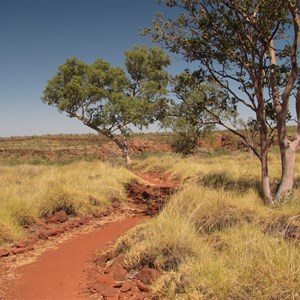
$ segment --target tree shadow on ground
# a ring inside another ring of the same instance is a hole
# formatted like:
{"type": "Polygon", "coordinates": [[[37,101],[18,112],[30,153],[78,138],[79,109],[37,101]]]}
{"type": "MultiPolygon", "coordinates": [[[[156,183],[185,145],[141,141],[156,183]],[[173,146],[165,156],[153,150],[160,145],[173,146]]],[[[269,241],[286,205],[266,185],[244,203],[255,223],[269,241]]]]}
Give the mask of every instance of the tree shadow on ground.
{"type": "Polygon", "coordinates": [[[239,180],[234,179],[224,172],[220,173],[215,173],[209,174],[201,178],[199,178],[198,183],[203,186],[213,189],[220,190],[231,191],[238,194],[242,194],[242,195],[246,193],[251,189],[253,189],[258,192],[261,197],[262,194],[261,185],[260,181],[246,178],[244,179],[237,179],[239,180]]]}

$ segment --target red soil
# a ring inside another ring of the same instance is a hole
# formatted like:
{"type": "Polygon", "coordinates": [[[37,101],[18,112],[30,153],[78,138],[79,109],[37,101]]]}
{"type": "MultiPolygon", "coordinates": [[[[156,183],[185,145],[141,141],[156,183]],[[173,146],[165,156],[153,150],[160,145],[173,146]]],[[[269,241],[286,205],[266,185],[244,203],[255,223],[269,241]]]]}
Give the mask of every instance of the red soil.
{"type": "MultiPolygon", "coordinates": [[[[94,158],[111,159],[120,159],[122,156],[122,151],[118,148],[114,142],[108,142],[101,146],[89,145],[85,147],[71,148],[66,148],[54,150],[44,149],[30,149],[32,148],[24,149],[19,147],[15,148],[2,148],[0,143],[0,157],[4,158],[15,159],[38,159],[55,160],[68,161],[74,159],[80,158],[83,156],[89,156],[94,158]]],[[[129,150],[130,154],[140,154],[144,152],[171,152],[173,151],[171,146],[167,144],[141,139],[134,138],[129,140],[129,150]]]]}
{"type": "Polygon", "coordinates": [[[58,249],[49,250],[41,255],[36,262],[20,267],[17,271],[19,278],[11,283],[9,287],[10,291],[6,296],[6,299],[38,300],[63,299],[86,299],[86,296],[80,294],[83,288],[82,284],[88,281],[87,264],[91,259],[96,249],[106,246],[109,242],[113,242],[122,234],[132,227],[144,220],[144,217],[133,217],[108,224],[102,228],[89,233],[80,235],[74,239],[68,240],[61,244],[58,249]]]}
{"type": "MultiPolygon", "coordinates": [[[[127,208],[118,207],[110,213],[112,217],[122,217],[103,226],[92,222],[95,226],[84,232],[79,228],[74,228],[75,234],[68,236],[72,230],[58,236],[50,236],[48,240],[41,240],[29,250],[25,252],[18,252],[15,248],[8,250],[9,256],[0,258],[0,299],[45,300],[74,300],[85,299],[89,297],[88,287],[90,287],[91,277],[95,274],[92,263],[95,257],[95,251],[105,248],[128,230],[146,219],[145,215],[152,215],[158,212],[175,187],[167,181],[167,177],[159,174],[149,176],[138,174],[145,180],[151,181],[157,186],[144,186],[137,183],[127,186],[128,193],[132,200],[127,208]],[[59,243],[52,242],[61,239],[59,243]]],[[[135,286],[137,294],[142,295],[141,289],[148,289],[139,281],[139,291],[135,286]]],[[[119,293],[127,289],[126,283],[120,289],[119,293]]],[[[14,247],[26,247],[21,243],[16,243],[14,247]]],[[[62,226],[65,224],[61,223],[55,226],[62,226]]],[[[116,299],[114,298],[104,297],[104,299],[116,299]]],[[[83,229],[89,225],[82,225],[83,229]]],[[[108,216],[108,221],[112,219],[108,216]]]]}
{"type": "Polygon", "coordinates": [[[157,173],[151,172],[153,173],[149,173],[137,172],[136,170],[135,174],[147,182],[157,187],[171,187],[169,188],[175,187],[175,188],[179,186],[180,182],[175,180],[170,181],[171,174],[167,173],[163,173],[155,172],[157,173]]]}

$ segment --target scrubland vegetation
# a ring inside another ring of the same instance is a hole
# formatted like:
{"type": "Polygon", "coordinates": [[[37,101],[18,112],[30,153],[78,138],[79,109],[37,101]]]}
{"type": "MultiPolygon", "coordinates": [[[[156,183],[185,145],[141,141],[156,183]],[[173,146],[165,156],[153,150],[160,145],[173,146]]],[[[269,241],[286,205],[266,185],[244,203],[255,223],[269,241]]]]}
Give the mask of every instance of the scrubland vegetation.
{"type": "MultiPolygon", "coordinates": [[[[154,155],[145,153],[136,157],[131,169],[148,172],[168,172],[172,178],[182,182],[179,191],[173,195],[161,213],[153,219],[131,231],[117,242],[115,254],[125,254],[125,262],[128,268],[133,270],[148,266],[161,270],[163,275],[152,285],[153,291],[162,299],[298,299],[300,294],[300,256],[299,245],[300,214],[299,165],[295,171],[295,188],[292,196],[272,206],[265,206],[261,199],[259,162],[252,153],[239,151],[226,152],[219,149],[198,149],[197,155],[183,157],[175,153],[154,155]]],[[[97,160],[85,160],[84,156],[73,161],[54,161],[50,164],[41,162],[29,164],[21,160],[16,164],[7,158],[1,160],[0,197],[0,244],[21,239],[23,234],[23,226],[35,222],[38,218],[47,216],[61,209],[72,215],[81,215],[105,210],[114,200],[126,200],[124,184],[132,180],[134,175],[123,167],[97,160]]],[[[280,180],[280,171],[281,165],[276,147],[270,154],[270,173],[274,179],[270,184],[274,192],[280,180]]],[[[148,136],[159,140],[159,134],[148,136]]],[[[52,144],[55,139],[50,138],[52,144]]]]}
{"type": "Polygon", "coordinates": [[[22,164],[15,166],[10,166],[0,165],[0,243],[17,239],[22,237],[22,225],[30,224],[40,217],[44,217],[62,209],[69,214],[76,215],[85,214],[97,211],[103,211],[115,200],[124,200],[126,196],[124,188],[124,183],[130,181],[133,175],[123,168],[114,166],[98,161],[88,162],[81,161],[65,165],[34,165],[22,164]]]}
{"type": "MultiPolygon", "coordinates": [[[[298,299],[300,295],[299,239],[294,238],[300,227],[300,200],[299,189],[295,189],[293,197],[272,207],[263,205],[260,197],[258,163],[252,155],[246,153],[200,157],[191,157],[183,159],[178,156],[170,155],[159,157],[152,157],[136,163],[135,168],[151,171],[164,171],[171,172],[172,176],[182,181],[182,188],[171,199],[160,215],[145,225],[140,226],[119,240],[115,253],[125,253],[127,267],[136,269],[146,265],[163,271],[163,275],[152,287],[161,299],[298,299]]],[[[271,169],[275,178],[279,180],[280,164],[275,155],[270,157],[271,169]]],[[[272,182],[273,188],[276,188],[276,182],[272,182]]]]}

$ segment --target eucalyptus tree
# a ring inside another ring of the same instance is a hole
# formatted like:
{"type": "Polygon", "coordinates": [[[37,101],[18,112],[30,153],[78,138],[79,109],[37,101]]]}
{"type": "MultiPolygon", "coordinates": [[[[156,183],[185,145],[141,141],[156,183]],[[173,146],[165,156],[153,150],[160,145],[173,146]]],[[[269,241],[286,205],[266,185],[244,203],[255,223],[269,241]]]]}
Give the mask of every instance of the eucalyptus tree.
{"type": "Polygon", "coordinates": [[[162,123],[166,127],[171,129],[179,135],[176,141],[176,147],[177,151],[186,154],[192,154],[197,146],[200,137],[202,133],[212,130],[220,120],[227,120],[230,118],[229,111],[232,118],[236,117],[234,104],[230,106],[226,100],[227,94],[217,85],[212,81],[208,81],[198,72],[191,72],[187,70],[175,76],[171,76],[170,83],[170,91],[173,97],[170,101],[167,114],[162,123]],[[218,115],[218,120],[211,113],[218,115]]]}
{"type": "Polygon", "coordinates": [[[166,68],[170,63],[170,58],[163,50],[155,47],[149,49],[145,46],[134,46],[131,50],[125,51],[125,70],[119,67],[114,67],[108,62],[98,58],[93,64],[88,64],[76,58],[70,58],[58,68],[58,72],[48,82],[43,94],[42,100],[49,105],[55,107],[62,112],[66,112],[69,117],[78,119],[85,125],[115,142],[122,151],[122,155],[128,165],[131,161],[128,150],[127,138],[131,131],[132,125],[140,128],[154,122],[166,104],[165,96],[167,92],[168,76],[166,68]]]}
{"type": "MultiPolygon", "coordinates": [[[[146,33],[152,34],[153,40],[171,51],[182,55],[187,61],[199,63],[199,68],[204,70],[224,89],[239,108],[243,107],[249,110],[255,120],[259,133],[259,150],[252,149],[261,162],[261,178],[264,203],[271,204],[290,194],[293,188],[295,161],[295,155],[300,139],[300,98],[298,56],[300,32],[299,9],[299,0],[229,0],[160,0],[175,11],[171,18],[166,18],[160,13],[156,16],[153,27],[146,29],[146,33]],[[274,115],[281,156],[282,168],[281,182],[274,198],[271,192],[268,165],[268,151],[274,139],[269,133],[267,112],[274,115]],[[297,126],[297,133],[293,138],[289,138],[287,131],[287,122],[290,105],[293,100],[297,126]]],[[[237,134],[251,147],[251,143],[247,141],[247,136],[224,123],[219,123],[237,134]]]]}

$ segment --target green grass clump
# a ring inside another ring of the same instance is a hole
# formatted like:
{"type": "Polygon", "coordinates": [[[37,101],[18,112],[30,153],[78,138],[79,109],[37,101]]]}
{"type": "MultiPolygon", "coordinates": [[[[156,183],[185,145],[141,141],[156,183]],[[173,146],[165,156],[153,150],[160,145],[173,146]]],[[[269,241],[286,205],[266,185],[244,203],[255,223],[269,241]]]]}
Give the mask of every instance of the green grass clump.
{"type": "Polygon", "coordinates": [[[133,175],[125,169],[121,167],[113,167],[110,165],[99,161],[87,162],[81,161],[72,164],[57,166],[45,166],[21,165],[12,167],[6,166],[0,166],[0,210],[1,214],[0,237],[0,243],[8,240],[12,240],[19,236],[22,231],[22,225],[31,224],[38,218],[47,216],[62,209],[68,214],[79,215],[105,210],[114,200],[124,200],[127,196],[123,185],[132,179],[133,175]]]}

